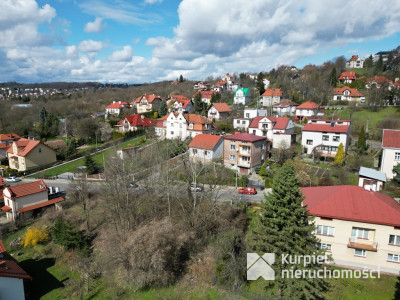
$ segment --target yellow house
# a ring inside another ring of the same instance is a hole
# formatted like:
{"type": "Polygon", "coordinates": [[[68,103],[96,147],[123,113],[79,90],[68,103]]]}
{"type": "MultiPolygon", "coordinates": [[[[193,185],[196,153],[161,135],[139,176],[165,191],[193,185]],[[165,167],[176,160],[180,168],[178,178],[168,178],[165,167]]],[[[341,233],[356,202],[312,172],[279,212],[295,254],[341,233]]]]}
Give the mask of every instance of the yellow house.
{"type": "Polygon", "coordinates": [[[374,270],[399,276],[400,272],[400,206],[391,196],[368,190],[362,187],[345,185],[337,186],[305,187],[301,188],[302,192],[305,197],[303,204],[308,206],[309,214],[315,216],[314,222],[316,226],[315,234],[319,240],[317,247],[324,249],[332,255],[334,265],[349,268],[374,270]]]}
{"type": "Polygon", "coordinates": [[[20,140],[14,141],[7,151],[7,154],[9,162],[9,166],[11,169],[15,169],[19,171],[25,171],[37,167],[53,163],[57,161],[56,156],[56,151],[38,141],[22,138],[20,140]]]}
{"type": "Polygon", "coordinates": [[[158,110],[160,106],[163,101],[161,97],[154,94],[144,94],[131,103],[131,107],[132,106],[136,105],[137,113],[139,114],[154,111],[158,111],[158,110]]]}

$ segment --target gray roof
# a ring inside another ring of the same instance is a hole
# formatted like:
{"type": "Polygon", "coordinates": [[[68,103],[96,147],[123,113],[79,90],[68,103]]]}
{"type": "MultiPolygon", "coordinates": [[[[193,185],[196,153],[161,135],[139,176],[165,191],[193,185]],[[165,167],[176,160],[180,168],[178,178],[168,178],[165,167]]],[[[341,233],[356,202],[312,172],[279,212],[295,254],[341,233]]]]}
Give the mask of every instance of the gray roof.
{"type": "Polygon", "coordinates": [[[375,170],[375,169],[363,167],[360,167],[359,174],[360,176],[367,177],[373,179],[380,180],[378,181],[386,182],[386,174],[383,172],[375,170]]]}

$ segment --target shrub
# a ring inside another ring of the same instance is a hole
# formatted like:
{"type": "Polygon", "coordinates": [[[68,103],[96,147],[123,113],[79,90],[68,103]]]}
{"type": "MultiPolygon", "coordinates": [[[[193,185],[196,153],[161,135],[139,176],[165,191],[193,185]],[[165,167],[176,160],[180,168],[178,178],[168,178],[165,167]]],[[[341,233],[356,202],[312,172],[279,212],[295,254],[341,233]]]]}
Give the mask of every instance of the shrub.
{"type": "Polygon", "coordinates": [[[321,186],[329,186],[333,185],[333,182],[331,178],[329,177],[323,177],[319,179],[318,185],[321,186]]]}
{"type": "Polygon", "coordinates": [[[49,234],[47,229],[46,229],[44,225],[43,227],[39,228],[38,227],[28,228],[27,232],[23,240],[24,247],[33,247],[37,245],[37,244],[44,243],[48,242],[50,239],[49,234]]]}
{"type": "Polygon", "coordinates": [[[272,182],[271,178],[266,178],[265,181],[265,188],[271,188],[272,186],[272,182]]]}
{"type": "Polygon", "coordinates": [[[86,251],[88,248],[88,244],[82,232],[73,226],[69,221],[65,222],[59,218],[55,223],[51,229],[51,233],[54,243],[61,245],[67,250],[74,249],[82,250],[86,251]]]}

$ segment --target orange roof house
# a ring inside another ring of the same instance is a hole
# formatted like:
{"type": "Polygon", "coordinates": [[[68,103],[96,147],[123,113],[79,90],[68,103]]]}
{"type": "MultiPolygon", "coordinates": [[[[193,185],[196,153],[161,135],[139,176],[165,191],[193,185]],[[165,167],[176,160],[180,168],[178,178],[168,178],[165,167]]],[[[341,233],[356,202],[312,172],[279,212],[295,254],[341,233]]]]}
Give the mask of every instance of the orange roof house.
{"type": "Polygon", "coordinates": [[[342,72],[341,76],[338,79],[339,82],[344,83],[351,83],[357,80],[356,73],[354,72],[342,72]]]}
{"type": "Polygon", "coordinates": [[[222,157],[223,151],[223,139],[220,135],[206,134],[197,134],[193,139],[188,145],[189,151],[189,156],[190,160],[195,161],[199,161],[206,162],[222,157]]]}
{"type": "Polygon", "coordinates": [[[208,118],[211,119],[218,119],[226,117],[228,117],[232,111],[228,105],[226,104],[228,103],[212,103],[208,110],[208,118]]]}
{"type": "Polygon", "coordinates": [[[343,86],[345,87],[338,88],[334,88],[333,91],[333,100],[355,101],[361,101],[364,99],[365,101],[365,98],[363,94],[356,89],[351,88],[347,86],[343,86]]]}
{"type": "Polygon", "coordinates": [[[19,140],[21,137],[14,133],[9,133],[11,134],[0,134],[0,144],[9,145],[13,142],[19,140]]]}
{"type": "Polygon", "coordinates": [[[132,106],[136,105],[136,109],[138,114],[154,111],[158,111],[159,108],[161,104],[164,100],[159,96],[154,94],[143,94],[135,99],[131,104],[132,106]]]}

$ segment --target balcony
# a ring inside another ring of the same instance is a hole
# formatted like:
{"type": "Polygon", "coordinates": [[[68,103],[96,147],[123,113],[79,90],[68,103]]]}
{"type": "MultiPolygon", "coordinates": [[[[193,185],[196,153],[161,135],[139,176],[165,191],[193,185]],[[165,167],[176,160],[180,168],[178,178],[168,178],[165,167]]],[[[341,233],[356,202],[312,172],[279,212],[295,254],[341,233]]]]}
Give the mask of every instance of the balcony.
{"type": "Polygon", "coordinates": [[[352,237],[350,238],[347,246],[348,248],[361,249],[369,251],[377,252],[378,243],[369,240],[356,238],[357,237],[352,237]]]}
{"type": "Polygon", "coordinates": [[[239,149],[239,154],[241,155],[250,156],[251,154],[251,147],[247,146],[240,146],[239,149]]]}
{"type": "Polygon", "coordinates": [[[238,163],[238,166],[241,167],[249,168],[250,166],[250,161],[245,161],[241,159],[240,159],[238,163]]]}

